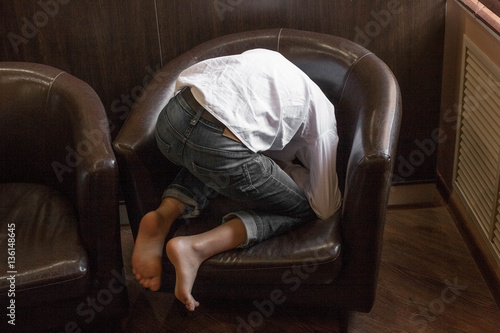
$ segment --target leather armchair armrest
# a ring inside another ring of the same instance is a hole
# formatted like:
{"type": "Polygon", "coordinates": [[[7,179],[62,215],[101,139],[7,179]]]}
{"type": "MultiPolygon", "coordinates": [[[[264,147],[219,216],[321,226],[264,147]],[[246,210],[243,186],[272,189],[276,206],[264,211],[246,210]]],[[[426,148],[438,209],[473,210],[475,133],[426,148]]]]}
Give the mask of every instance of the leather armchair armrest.
{"type": "Polygon", "coordinates": [[[81,235],[90,257],[91,271],[95,273],[94,277],[99,283],[108,284],[114,270],[121,275],[122,265],[118,204],[118,166],[112,148],[108,121],[104,107],[98,96],[88,84],[66,73],[62,73],[55,80],[51,89],[51,98],[56,96],[57,106],[71,112],[71,123],[73,139],[73,149],[78,154],[75,161],[76,197],[76,204],[79,217],[81,235]]]}
{"type": "Polygon", "coordinates": [[[401,98],[399,88],[390,70],[380,71],[380,60],[373,55],[366,55],[353,67],[347,80],[343,98],[353,104],[347,107],[354,112],[355,121],[352,130],[352,145],[348,162],[342,211],[342,224],[346,265],[343,272],[350,278],[349,284],[355,283],[361,287],[356,291],[365,296],[366,310],[370,309],[375,298],[376,284],[381,254],[384,225],[394,163],[401,113],[401,98]],[[370,87],[377,87],[377,91],[386,91],[382,94],[373,93],[370,87]],[[372,71],[372,75],[365,74],[372,71]],[[353,99],[352,94],[358,97],[353,99]]]}

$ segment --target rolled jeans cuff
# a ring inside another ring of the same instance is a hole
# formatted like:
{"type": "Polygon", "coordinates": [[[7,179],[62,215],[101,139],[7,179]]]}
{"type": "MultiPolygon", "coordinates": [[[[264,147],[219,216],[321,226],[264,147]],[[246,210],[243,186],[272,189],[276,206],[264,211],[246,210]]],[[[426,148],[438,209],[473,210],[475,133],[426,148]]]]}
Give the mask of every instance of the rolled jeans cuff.
{"type": "Polygon", "coordinates": [[[176,184],[172,184],[163,192],[162,199],[169,197],[175,198],[185,204],[186,208],[183,213],[182,216],[183,219],[195,218],[199,216],[207,204],[207,199],[199,195],[198,197],[192,192],[186,188],[182,186],[176,184]]]}
{"type": "Polygon", "coordinates": [[[260,220],[259,216],[250,211],[239,211],[235,212],[225,215],[222,219],[222,223],[225,223],[233,219],[238,218],[242,221],[246,230],[247,238],[245,243],[241,244],[238,248],[246,248],[252,246],[253,244],[262,240],[262,235],[259,234],[258,222],[262,223],[260,220]]]}

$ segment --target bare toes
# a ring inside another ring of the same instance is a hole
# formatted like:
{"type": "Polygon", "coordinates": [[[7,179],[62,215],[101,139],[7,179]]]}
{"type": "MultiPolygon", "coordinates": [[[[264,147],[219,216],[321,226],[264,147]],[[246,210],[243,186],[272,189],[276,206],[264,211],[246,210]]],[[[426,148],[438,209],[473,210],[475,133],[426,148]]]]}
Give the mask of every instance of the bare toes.
{"type": "Polygon", "coordinates": [[[199,304],[192,296],[191,292],[197,273],[199,267],[205,258],[198,253],[194,248],[189,237],[177,237],[172,239],[168,242],[166,247],[167,255],[174,266],[176,271],[175,296],[183,303],[189,311],[194,311],[199,304]]]}

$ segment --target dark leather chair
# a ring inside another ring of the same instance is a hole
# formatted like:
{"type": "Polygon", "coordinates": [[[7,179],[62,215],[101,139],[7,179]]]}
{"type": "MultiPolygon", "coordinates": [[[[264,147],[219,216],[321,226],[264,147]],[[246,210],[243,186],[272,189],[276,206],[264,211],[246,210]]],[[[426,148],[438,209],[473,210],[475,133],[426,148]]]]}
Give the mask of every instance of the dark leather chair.
{"type": "Polygon", "coordinates": [[[0,298],[3,309],[0,331],[87,331],[92,331],[100,323],[119,323],[119,318],[127,311],[128,300],[123,269],[119,224],[118,201],[119,180],[117,163],[112,149],[105,110],[99,98],[89,85],[61,70],[40,64],[13,62],[1,62],[0,67],[0,182],[0,298]],[[16,308],[6,310],[10,316],[6,316],[4,311],[12,302],[16,308]]]}
{"type": "MultiPolygon", "coordinates": [[[[381,255],[383,231],[401,115],[401,102],[398,84],[391,70],[376,56],[362,47],[342,38],[317,33],[285,29],[274,29],[239,33],[220,37],[202,44],[171,61],[159,70],[144,90],[144,94],[136,104],[114,142],[114,147],[120,166],[123,188],[133,234],[137,235],[138,225],[143,215],[159,205],[162,192],[178,170],[161,155],[155,144],[154,130],[157,116],[172,96],[176,78],[183,69],[204,59],[238,53],[254,48],[264,48],[278,51],[298,66],[314,80],[335,105],[340,139],[337,168],[343,199],[342,209],[328,220],[319,220],[244,250],[234,250],[214,256],[201,265],[192,294],[198,299],[248,299],[274,306],[295,305],[317,305],[336,309],[342,315],[340,325],[346,329],[350,311],[369,312],[374,302],[381,255]]],[[[225,198],[213,198],[202,217],[181,223],[169,236],[199,232],[220,223],[220,217],[231,209],[232,202],[225,198]]],[[[173,267],[165,260],[163,280],[166,290],[171,290],[174,280],[173,267]]]]}

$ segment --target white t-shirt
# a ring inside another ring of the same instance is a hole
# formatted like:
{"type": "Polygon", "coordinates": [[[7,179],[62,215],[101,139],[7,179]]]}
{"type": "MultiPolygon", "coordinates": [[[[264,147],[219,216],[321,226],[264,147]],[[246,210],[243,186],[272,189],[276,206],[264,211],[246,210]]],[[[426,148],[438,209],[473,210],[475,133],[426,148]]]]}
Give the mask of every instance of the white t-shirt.
{"type": "Polygon", "coordinates": [[[209,59],[198,63],[184,70],[177,79],[175,91],[180,91],[184,86],[189,86],[196,100],[208,111],[221,122],[253,152],[260,152],[274,159],[294,180],[306,194],[313,209],[319,218],[324,219],[333,215],[340,205],[341,199],[336,171],[336,160],[338,140],[334,107],[315,83],[302,71],[278,52],[262,49],[254,49],[238,55],[209,59]],[[291,163],[297,157],[305,167],[291,163]]]}

